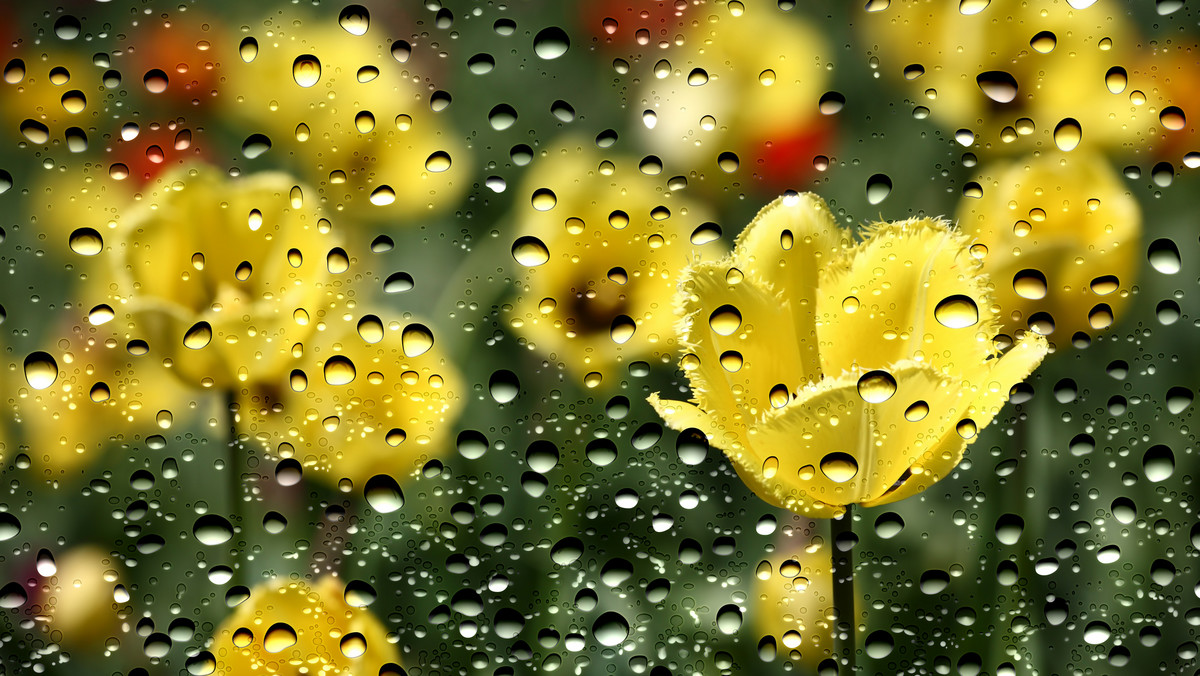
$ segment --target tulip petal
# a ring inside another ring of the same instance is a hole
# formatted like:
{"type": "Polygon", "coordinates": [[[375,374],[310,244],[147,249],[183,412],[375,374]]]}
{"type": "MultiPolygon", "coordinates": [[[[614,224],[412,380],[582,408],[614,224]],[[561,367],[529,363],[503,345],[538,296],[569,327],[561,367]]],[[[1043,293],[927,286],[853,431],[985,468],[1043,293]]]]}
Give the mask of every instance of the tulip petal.
{"type": "Polygon", "coordinates": [[[816,308],[821,367],[825,373],[835,375],[856,365],[868,369],[909,359],[928,362],[939,369],[958,373],[992,355],[992,339],[998,332],[998,322],[991,316],[987,279],[967,250],[965,237],[942,221],[928,218],[876,225],[865,240],[839,264],[822,271],[816,308]]]}
{"type": "Polygon", "coordinates": [[[738,412],[734,417],[738,424],[746,425],[769,409],[772,390],[786,399],[786,393],[798,388],[815,375],[805,370],[801,357],[802,342],[794,332],[790,303],[780,298],[767,284],[730,266],[727,259],[719,262],[695,264],[689,268],[683,281],[679,312],[684,315],[678,327],[685,356],[683,361],[696,402],[705,410],[738,412]]]}
{"type": "Polygon", "coordinates": [[[973,424],[974,433],[968,439],[958,430],[958,421],[948,421],[940,441],[932,447],[921,461],[922,472],[911,476],[877,498],[861,502],[868,507],[890,503],[921,492],[951,472],[962,459],[966,447],[978,438],[978,432],[990,423],[1004,406],[1013,386],[1021,382],[1031,374],[1048,352],[1048,345],[1045,337],[1028,331],[1015,346],[999,358],[987,361],[967,385],[973,394],[970,406],[960,418],[969,419],[973,424]]]}
{"type": "Polygon", "coordinates": [[[740,474],[765,499],[784,508],[814,516],[822,516],[832,508],[839,512],[842,505],[872,500],[884,494],[936,445],[947,427],[952,430],[973,395],[956,380],[942,374],[928,364],[906,361],[888,368],[896,389],[889,395],[859,389],[860,378],[870,378],[873,374],[857,372],[826,381],[800,392],[797,399],[748,431],[748,444],[726,451],[740,474]],[[925,415],[908,413],[921,407],[923,401],[925,415]]]}
{"type": "Polygon", "coordinates": [[[762,209],[737,239],[732,263],[747,275],[765,280],[773,289],[784,290],[793,316],[793,331],[800,341],[799,354],[803,375],[812,380],[819,379],[821,372],[815,328],[815,315],[817,306],[819,270],[826,266],[851,244],[848,231],[838,226],[825,202],[811,193],[780,197],[762,209]]]}

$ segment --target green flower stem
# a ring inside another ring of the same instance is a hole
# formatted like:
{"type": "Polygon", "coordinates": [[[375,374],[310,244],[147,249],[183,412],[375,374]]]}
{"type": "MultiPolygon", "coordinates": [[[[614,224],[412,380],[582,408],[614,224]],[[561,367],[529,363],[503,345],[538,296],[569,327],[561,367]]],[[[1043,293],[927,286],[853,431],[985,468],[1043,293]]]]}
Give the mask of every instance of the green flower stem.
{"type": "Polygon", "coordinates": [[[847,538],[843,535],[852,535],[852,505],[847,505],[845,513],[839,518],[831,520],[831,554],[833,589],[833,603],[837,618],[835,628],[835,644],[838,657],[842,657],[847,668],[846,673],[852,674],[856,672],[856,651],[857,647],[856,626],[856,599],[854,585],[854,570],[852,538],[847,538]],[[847,546],[843,551],[838,545],[840,539],[847,546]]]}

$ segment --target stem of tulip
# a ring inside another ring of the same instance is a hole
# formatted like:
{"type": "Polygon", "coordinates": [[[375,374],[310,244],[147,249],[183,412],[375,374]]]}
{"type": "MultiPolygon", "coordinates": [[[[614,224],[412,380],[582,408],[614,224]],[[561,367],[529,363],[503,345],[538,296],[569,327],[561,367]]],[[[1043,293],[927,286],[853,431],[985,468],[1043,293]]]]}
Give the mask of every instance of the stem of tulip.
{"type": "Polygon", "coordinates": [[[838,655],[843,657],[849,674],[856,673],[856,599],[854,587],[853,547],[856,541],[853,531],[852,516],[852,505],[847,505],[844,514],[839,518],[831,520],[831,554],[833,589],[833,602],[837,617],[835,636],[838,655]]]}
{"type": "MultiPolygon", "coordinates": [[[[231,389],[225,393],[225,409],[227,428],[227,477],[230,505],[231,525],[235,528],[244,527],[241,511],[242,487],[241,465],[242,455],[239,451],[240,446],[237,433],[238,405],[236,401],[236,392],[231,389]]],[[[235,584],[243,578],[240,564],[235,555],[230,563],[233,572],[235,584]]]]}

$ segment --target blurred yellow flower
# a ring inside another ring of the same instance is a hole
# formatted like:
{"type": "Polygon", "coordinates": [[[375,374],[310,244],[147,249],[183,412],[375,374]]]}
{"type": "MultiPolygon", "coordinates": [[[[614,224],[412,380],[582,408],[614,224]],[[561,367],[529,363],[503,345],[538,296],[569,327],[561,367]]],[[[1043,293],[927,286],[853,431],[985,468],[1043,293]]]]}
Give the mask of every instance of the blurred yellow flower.
{"type": "Polygon", "coordinates": [[[1141,258],[1141,209],[1110,164],[1099,155],[1051,152],[989,167],[978,180],[983,189],[982,198],[962,198],[956,216],[962,231],[980,244],[972,251],[982,258],[984,271],[991,276],[1005,331],[1012,333],[1027,328],[1068,340],[1077,332],[1091,333],[1108,327],[1127,301],[1141,258]]]}
{"type": "Polygon", "coordinates": [[[304,168],[303,180],[316,187],[328,212],[393,221],[416,218],[456,203],[468,187],[472,169],[463,138],[453,130],[447,113],[435,112],[450,104],[449,97],[435,100],[418,63],[421,57],[403,42],[390,40],[386,27],[371,27],[362,35],[355,35],[327,19],[309,18],[243,40],[239,57],[226,64],[219,101],[227,118],[270,139],[271,153],[287,158],[287,165],[304,168]]]}
{"type": "Polygon", "coordinates": [[[6,129],[19,131],[25,142],[34,147],[65,147],[70,153],[82,153],[99,140],[89,137],[89,130],[93,137],[106,104],[102,86],[105,69],[77,51],[56,50],[48,54],[43,46],[29,49],[11,49],[5,54],[4,91],[4,105],[0,107],[0,120],[6,129]]]}
{"type": "Polygon", "coordinates": [[[345,316],[334,318],[299,349],[287,368],[275,378],[244,388],[240,395],[242,428],[265,445],[270,453],[280,457],[293,457],[333,484],[346,477],[359,486],[378,473],[404,477],[415,472],[430,458],[441,454],[454,422],[465,403],[465,384],[436,342],[428,326],[417,321],[386,321],[376,314],[363,313],[356,318],[345,316]]]}
{"type": "Polygon", "coordinates": [[[1033,142],[1013,145],[1018,152],[1055,146],[1054,132],[1066,119],[1075,121],[1083,136],[1075,134],[1070,123],[1064,126],[1058,144],[1065,149],[1079,143],[1134,150],[1154,141],[1158,104],[1147,99],[1138,82],[1127,81],[1139,40],[1131,22],[1101,5],[1076,10],[1068,2],[1033,3],[1016,0],[959,3],[930,0],[897,0],[881,10],[864,12],[859,22],[870,49],[878,54],[885,73],[898,79],[917,94],[916,103],[948,125],[973,131],[985,148],[1001,148],[1024,137],[1033,142]]]}
{"type": "MultiPolygon", "coordinates": [[[[79,477],[84,469],[96,461],[109,446],[131,443],[147,434],[159,434],[173,425],[174,417],[196,406],[187,388],[175,380],[163,365],[149,356],[135,356],[110,332],[84,324],[64,333],[52,355],[58,372],[52,384],[41,389],[28,385],[24,377],[16,375],[6,380],[11,418],[17,425],[9,440],[21,439],[18,449],[27,454],[32,464],[50,479],[79,477]]],[[[108,306],[100,306],[89,314],[93,323],[101,323],[112,315],[108,306]]],[[[10,371],[22,368],[22,363],[10,364],[10,371]]]]}
{"type": "Polygon", "coordinates": [[[217,660],[217,673],[223,676],[238,676],[254,674],[301,674],[353,676],[377,676],[385,665],[399,665],[399,651],[388,639],[386,628],[367,608],[349,603],[345,596],[343,583],[332,577],[323,577],[313,585],[301,580],[276,580],[256,586],[248,599],[218,627],[209,649],[217,660]]]}
{"type": "Polygon", "coordinates": [[[720,261],[693,264],[685,271],[677,299],[682,360],[693,394],[693,403],[649,398],[673,429],[698,428],[732,460],[740,476],[760,497],[780,507],[816,517],[838,516],[847,504],[879,505],[919,493],[955,468],[967,446],[1001,409],[1012,386],[1030,374],[1048,350],[1044,337],[1028,333],[1002,355],[993,340],[1000,330],[985,276],[968,252],[966,238],[943,222],[929,218],[873,225],[864,241],[852,247],[850,233],[838,226],[825,203],[812,194],[791,194],[765,207],[738,239],[734,252],[720,261]]]}
{"type": "Polygon", "coordinates": [[[805,529],[795,528],[788,536],[777,538],[777,549],[757,565],[753,592],[757,603],[752,613],[760,634],[774,638],[777,650],[787,651],[792,664],[804,664],[815,674],[820,662],[834,650],[832,607],[833,603],[833,576],[830,571],[830,544],[821,536],[814,535],[818,529],[817,522],[811,520],[805,529]]]}
{"type": "MultiPolygon", "coordinates": [[[[836,100],[822,103],[822,96],[829,91],[832,53],[822,32],[794,12],[786,14],[769,2],[737,4],[699,6],[689,10],[702,17],[658,58],[641,59],[644,74],[637,107],[630,105],[638,119],[633,126],[645,146],[661,155],[669,166],[702,168],[715,175],[735,172],[761,180],[773,192],[793,185],[812,170],[814,157],[822,150],[830,151],[831,118],[821,113],[821,106],[837,105],[836,100]]],[[[701,187],[714,181],[697,181],[701,187]]]]}
{"type": "Polygon", "coordinates": [[[312,329],[307,313],[325,296],[324,285],[340,270],[329,258],[340,258],[335,239],[325,234],[329,222],[318,218],[303,189],[284,174],[266,173],[233,179],[205,165],[164,177],[150,196],[121,222],[117,247],[117,311],[128,316],[125,328],[131,337],[146,339],[152,351],[171,362],[173,370],[187,382],[229,391],[236,383],[275,377],[290,357],[291,346],[307,337],[312,329]]]}
{"type": "Polygon", "coordinates": [[[520,188],[514,221],[517,237],[513,254],[523,266],[520,297],[513,303],[513,327],[543,352],[556,356],[593,386],[631,360],[657,355],[665,359],[673,350],[675,318],[668,300],[676,287],[677,279],[693,250],[687,238],[709,218],[703,206],[660,187],[664,181],[639,173],[635,159],[605,156],[584,147],[567,145],[540,159],[520,188]]]}
{"type": "Polygon", "coordinates": [[[54,568],[49,585],[41,587],[43,594],[39,599],[54,640],[72,649],[76,648],[94,653],[101,652],[103,640],[120,635],[122,622],[114,602],[114,585],[119,579],[112,557],[95,545],[81,545],[62,552],[52,559],[54,568]]]}

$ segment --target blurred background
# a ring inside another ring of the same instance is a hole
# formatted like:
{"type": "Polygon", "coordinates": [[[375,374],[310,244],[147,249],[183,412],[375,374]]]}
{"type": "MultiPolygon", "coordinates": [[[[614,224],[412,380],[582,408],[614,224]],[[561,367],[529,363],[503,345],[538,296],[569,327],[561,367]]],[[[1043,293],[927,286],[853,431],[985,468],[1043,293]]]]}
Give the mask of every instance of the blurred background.
{"type": "Polygon", "coordinates": [[[0,500],[0,669],[7,673],[207,674],[212,673],[607,674],[832,673],[829,524],[775,509],[749,491],[717,448],[664,427],[646,396],[687,399],[671,297],[687,262],[720,258],[759,209],[786,191],[817,192],[847,228],[917,216],[945,216],[975,239],[1006,334],[1046,333],[1055,350],[972,445],[956,471],[918,497],[853,513],[858,665],[862,673],[1015,674],[1196,673],[1200,537],[1195,515],[1193,401],[1199,373],[1187,292],[1197,275],[1197,16],[1182,0],[863,2],[651,1],[541,2],[177,3],[72,1],[7,7],[0,88],[0,343],[5,351],[0,442],[6,494],[0,500]]]}

